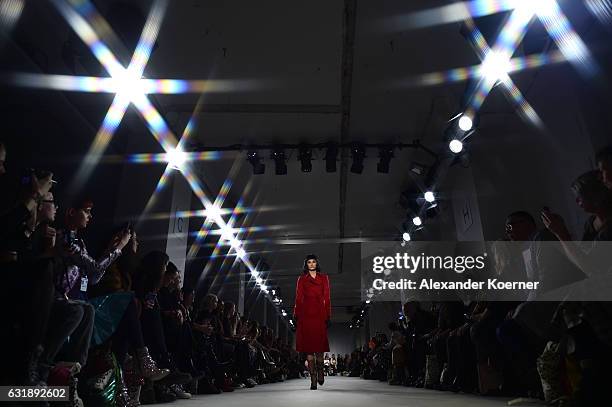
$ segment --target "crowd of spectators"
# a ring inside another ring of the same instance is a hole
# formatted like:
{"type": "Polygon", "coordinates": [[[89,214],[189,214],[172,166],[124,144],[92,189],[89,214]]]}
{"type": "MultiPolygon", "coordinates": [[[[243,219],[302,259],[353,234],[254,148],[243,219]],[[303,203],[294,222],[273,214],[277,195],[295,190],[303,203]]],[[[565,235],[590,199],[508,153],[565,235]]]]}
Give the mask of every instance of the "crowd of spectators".
{"type": "Polygon", "coordinates": [[[389,324],[390,338],[380,332],[360,349],[353,351],[348,371],[350,376],[386,381],[391,385],[401,385],[447,391],[544,400],[551,405],[574,406],[604,405],[608,397],[607,386],[612,358],[612,302],[589,301],[589,291],[582,292],[582,297],[568,295],[558,301],[542,301],[541,295],[577,282],[588,284],[590,278],[604,276],[611,271],[607,242],[612,239],[612,146],[599,151],[596,157],[598,168],[578,176],[571,186],[577,204],[588,216],[582,236],[571,236],[562,217],[545,206],[537,217],[519,208],[507,216],[505,223],[505,237],[498,243],[515,242],[522,250],[497,253],[496,265],[514,270],[517,263],[524,272],[523,280],[538,281],[541,289],[537,293],[531,292],[524,301],[449,301],[439,302],[409,301],[405,303],[400,317],[389,324]],[[561,255],[550,253],[551,247],[555,247],[561,255]]]}
{"type": "Polygon", "coordinates": [[[163,251],[152,251],[141,256],[137,234],[131,224],[120,226],[111,237],[105,250],[91,255],[81,234],[93,219],[93,201],[77,197],[69,202],[60,202],[55,195],[53,173],[29,169],[15,175],[5,167],[7,148],[0,142],[0,186],[2,201],[0,216],[0,263],[4,280],[1,293],[3,318],[3,358],[12,368],[2,369],[0,383],[4,385],[69,385],[70,405],[133,406],[190,398],[194,394],[217,394],[298,377],[304,373],[299,356],[285,340],[275,336],[273,329],[239,314],[235,303],[222,300],[212,293],[197,295],[194,290],[181,284],[181,272],[163,251]]]}
{"type": "MultiPolygon", "coordinates": [[[[71,405],[134,406],[191,397],[191,393],[219,393],[304,376],[304,360],[270,328],[238,314],[236,304],[209,292],[198,296],[192,288],[181,285],[181,273],[164,252],[152,251],[141,256],[137,234],[131,224],[123,225],[110,236],[106,249],[92,256],[81,234],[92,220],[93,201],[79,197],[60,204],[55,196],[53,173],[28,169],[16,175],[6,171],[7,149],[0,142],[0,188],[3,200],[0,215],[0,262],[4,279],[0,296],[4,335],[3,358],[13,369],[2,369],[1,385],[69,385],[71,405]]],[[[612,360],[612,302],[575,300],[539,301],[537,295],[522,301],[485,301],[405,302],[399,319],[389,324],[389,334],[379,333],[349,355],[325,355],[325,373],[386,381],[391,385],[413,386],[445,391],[538,398],[557,405],[592,406],[607,398],[607,381],[612,360]]],[[[506,252],[502,264],[523,264],[527,279],[538,281],[545,292],[610,270],[591,260],[602,252],[609,252],[605,243],[612,240],[612,147],[597,153],[597,169],[581,174],[572,185],[578,206],[589,215],[582,236],[572,236],[561,216],[544,207],[537,218],[520,208],[506,216],[504,240],[523,243],[524,253],[506,252]],[[564,256],[549,256],[545,242],[558,242],[564,256]]]]}

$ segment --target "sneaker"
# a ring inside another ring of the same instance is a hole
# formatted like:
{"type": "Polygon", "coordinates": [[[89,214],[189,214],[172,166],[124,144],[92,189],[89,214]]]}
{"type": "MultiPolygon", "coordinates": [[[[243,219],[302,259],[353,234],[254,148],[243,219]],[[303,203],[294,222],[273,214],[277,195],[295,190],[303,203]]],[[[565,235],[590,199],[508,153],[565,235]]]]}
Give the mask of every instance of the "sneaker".
{"type": "Polygon", "coordinates": [[[192,395],[188,392],[184,391],[181,385],[174,384],[176,385],[174,385],[169,386],[170,390],[174,393],[177,399],[191,399],[192,395]]]}

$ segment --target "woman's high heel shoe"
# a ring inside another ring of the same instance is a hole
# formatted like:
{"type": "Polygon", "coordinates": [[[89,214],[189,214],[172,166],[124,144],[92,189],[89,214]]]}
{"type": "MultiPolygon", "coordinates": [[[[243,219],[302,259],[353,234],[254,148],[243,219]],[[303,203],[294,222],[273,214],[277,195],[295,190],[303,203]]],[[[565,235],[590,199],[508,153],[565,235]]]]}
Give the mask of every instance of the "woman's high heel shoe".
{"type": "Polygon", "coordinates": [[[317,371],[316,369],[318,382],[319,385],[323,385],[324,383],[324,375],[323,364],[321,363],[317,363],[317,371]],[[322,366],[319,366],[320,365],[322,366]]]}
{"type": "Polygon", "coordinates": [[[310,374],[311,384],[310,389],[313,390],[317,390],[317,376],[316,363],[314,359],[313,360],[308,362],[308,366],[310,374]]]}

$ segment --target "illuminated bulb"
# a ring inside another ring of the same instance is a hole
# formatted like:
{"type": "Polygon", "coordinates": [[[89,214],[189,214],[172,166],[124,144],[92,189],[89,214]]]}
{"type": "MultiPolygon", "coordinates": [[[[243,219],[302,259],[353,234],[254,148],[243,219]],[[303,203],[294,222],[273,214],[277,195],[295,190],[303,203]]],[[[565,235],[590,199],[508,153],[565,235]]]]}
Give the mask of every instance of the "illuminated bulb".
{"type": "Polygon", "coordinates": [[[268,287],[264,284],[262,284],[260,288],[261,288],[261,289],[264,293],[268,293],[268,287]]]}
{"type": "Polygon", "coordinates": [[[128,101],[134,101],[145,94],[142,80],[141,82],[141,78],[129,70],[127,69],[122,72],[117,72],[117,74],[113,76],[116,86],[116,92],[120,95],[130,100],[128,101]]]}
{"type": "Polygon", "coordinates": [[[364,302],[367,304],[368,304],[372,301],[369,299],[368,299],[364,302]]]}
{"type": "Polygon", "coordinates": [[[424,199],[429,203],[431,203],[435,201],[435,197],[433,192],[429,191],[428,191],[424,193],[424,199]]]}
{"type": "Polygon", "coordinates": [[[465,132],[471,130],[473,126],[473,122],[472,118],[464,114],[459,118],[458,125],[461,130],[465,132]]]}
{"type": "Polygon", "coordinates": [[[455,154],[459,154],[463,149],[463,144],[460,140],[454,139],[450,141],[449,146],[450,151],[455,154]]]}
{"type": "Polygon", "coordinates": [[[257,270],[253,270],[252,269],[251,274],[254,278],[258,278],[259,276],[259,274],[257,270]]]}
{"type": "MultiPolygon", "coordinates": [[[[483,77],[489,81],[496,82],[506,78],[511,67],[511,64],[509,58],[505,57],[501,52],[491,51],[486,56],[481,67],[481,73],[483,77]]],[[[530,1],[533,3],[537,3],[539,1],[530,1]]]]}
{"type": "Polygon", "coordinates": [[[246,253],[244,249],[241,248],[237,250],[237,256],[242,259],[243,258],[246,256],[246,253]]]}
{"type": "Polygon", "coordinates": [[[422,223],[422,221],[420,217],[419,216],[415,216],[412,220],[413,224],[416,226],[420,226],[422,223]]]}
{"type": "MultiPolygon", "coordinates": [[[[214,204],[209,206],[206,210],[207,217],[208,217],[214,220],[218,223],[222,223],[218,221],[222,219],[221,214],[222,212],[220,207],[214,204]]],[[[222,233],[222,239],[224,235],[227,236],[231,235],[231,229],[230,231],[226,225],[222,233]]],[[[225,238],[224,238],[226,240],[230,240],[225,238]]]]}
{"type": "Polygon", "coordinates": [[[263,285],[263,279],[260,277],[256,277],[256,283],[261,285],[262,283],[263,285]]]}
{"type": "Polygon", "coordinates": [[[529,15],[537,14],[538,15],[547,15],[558,5],[552,0],[516,0],[516,10],[520,11],[529,15]]]}
{"type": "Polygon", "coordinates": [[[411,237],[409,233],[408,232],[404,232],[402,235],[403,240],[406,241],[406,242],[411,240],[411,237]]]}
{"type": "Polygon", "coordinates": [[[187,160],[187,154],[183,151],[177,148],[171,150],[166,153],[166,160],[171,168],[178,170],[181,170],[187,160]]]}

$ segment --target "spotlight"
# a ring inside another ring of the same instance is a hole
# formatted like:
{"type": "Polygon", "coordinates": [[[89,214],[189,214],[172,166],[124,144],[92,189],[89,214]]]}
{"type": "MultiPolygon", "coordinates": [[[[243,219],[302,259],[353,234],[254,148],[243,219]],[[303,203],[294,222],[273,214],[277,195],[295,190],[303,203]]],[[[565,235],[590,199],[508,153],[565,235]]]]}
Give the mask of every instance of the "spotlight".
{"type": "Polygon", "coordinates": [[[262,283],[263,285],[263,280],[262,278],[258,276],[257,278],[256,276],[256,283],[261,285],[262,283]]]}
{"type": "Polygon", "coordinates": [[[369,299],[368,299],[364,302],[367,304],[368,304],[372,301],[369,299]]]}
{"type": "Polygon", "coordinates": [[[265,164],[261,163],[262,158],[259,155],[257,151],[252,150],[247,153],[247,161],[252,165],[253,169],[253,174],[255,175],[259,175],[264,174],[265,170],[265,164]]]}
{"type": "Polygon", "coordinates": [[[426,202],[431,203],[433,203],[435,200],[435,196],[433,192],[431,191],[426,191],[424,194],[424,198],[426,202]]]}
{"type": "Polygon", "coordinates": [[[463,149],[463,144],[460,140],[456,139],[452,139],[449,143],[449,148],[452,153],[457,154],[461,153],[463,149]]]}
{"type": "Polygon", "coordinates": [[[412,220],[412,221],[415,226],[420,226],[422,225],[422,221],[420,217],[418,216],[414,216],[412,220]]]}
{"type": "MultiPolygon", "coordinates": [[[[505,79],[506,78],[511,67],[510,59],[498,52],[490,51],[483,61],[481,68],[481,74],[487,81],[497,82],[505,79]]],[[[537,3],[537,1],[530,1],[530,3],[537,3]]]]}
{"type": "Polygon", "coordinates": [[[187,154],[179,148],[176,148],[171,150],[166,153],[166,160],[171,168],[181,171],[187,159],[187,154]]]}
{"type": "Polygon", "coordinates": [[[275,163],[275,174],[278,175],[286,175],[287,171],[286,158],[284,150],[280,149],[276,149],[272,151],[271,157],[275,163]]]}
{"type": "Polygon", "coordinates": [[[338,147],[336,143],[331,142],[327,144],[327,149],[325,157],[326,165],[326,172],[336,172],[337,168],[336,166],[338,151],[338,147]]]}
{"type": "Polygon", "coordinates": [[[258,271],[254,270],[252,270],[251,273],[252,277],[257,278],[259,277],[259,275],[258,271]]]}
{"type": "Polygon", "coordinates": [[[312,170],[312,151],[310,147],[306,146],[300,146],[299,148],[298,159],[301,163],[301,171],[304,172],[311,172],[312,170]]]}
{"type": "MultiPolygon", "coordinates": [[[[408,232],[404,232],[402,235],[402,239],[407,242],[411,240],[411,237],[409,233],[408,232]]],[[[367,302],[370,300],[365,301],[367,302]]]]}
{"type": "Polygon", "coordinates": [[[351,170],[352,173],[361,174],[363,170],[363,161],[365,157],[365,149],[363,145],[355,143],[351,148],[351,153],[353,161],[352,163],[351,170]]]}
{"type": "Polygon", "coordinates": [[[261,291],[267,294],[268,292],[268,287],[264,284],[263,283],[260,287],[261,291]]]}
{"type": "Polygon", "coordinates": [[[458,121],[458,125],[461,130],[465,132],[470,131],[473,127],[473,121],[471,117],[465,114],[461,115],[461,116],[458,121]]]}
{"type": "Polygon", "coordinates": [[[377,171],[380,173],[389,173],[390,161],[393,157],[393,148],[388,146],[384,146],[380,148],[379,153],[380,160],[377,166],[377,171]]]}

